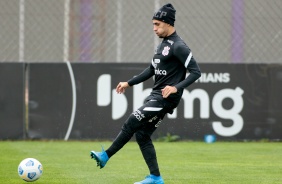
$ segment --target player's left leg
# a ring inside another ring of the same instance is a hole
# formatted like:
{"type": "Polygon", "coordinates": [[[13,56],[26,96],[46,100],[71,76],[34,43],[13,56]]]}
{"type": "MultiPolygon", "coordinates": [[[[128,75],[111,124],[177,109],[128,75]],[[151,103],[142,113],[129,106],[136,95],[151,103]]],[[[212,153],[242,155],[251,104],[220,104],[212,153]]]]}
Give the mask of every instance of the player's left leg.
{"type": "Polygon", "coordinates": [[[160,174],[157,161],[156,152],[153,143],[151,139],[151,136],[155,130],[156,130],[164,115],[163,114],[163,113],[159,115],[156,115],[152,121],[147,123],[143,128],[135,133],[136,140],[142,153],[144,159],[150,171],[150,174],[152,174],[156,176],[159,176],[160,174]]]}

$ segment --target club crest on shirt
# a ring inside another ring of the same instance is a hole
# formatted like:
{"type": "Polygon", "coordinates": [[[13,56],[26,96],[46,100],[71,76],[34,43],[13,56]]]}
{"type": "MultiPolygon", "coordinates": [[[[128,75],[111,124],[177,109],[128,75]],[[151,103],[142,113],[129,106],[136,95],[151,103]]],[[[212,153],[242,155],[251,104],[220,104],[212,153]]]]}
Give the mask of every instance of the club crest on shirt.
{"type": "Polygon", "coordinates": [[[168,46],[164,47],[164,48],[162,52],[162,55],[165,56],[167,56],[169,53],[170,48],[171,47],[168,46]]]}

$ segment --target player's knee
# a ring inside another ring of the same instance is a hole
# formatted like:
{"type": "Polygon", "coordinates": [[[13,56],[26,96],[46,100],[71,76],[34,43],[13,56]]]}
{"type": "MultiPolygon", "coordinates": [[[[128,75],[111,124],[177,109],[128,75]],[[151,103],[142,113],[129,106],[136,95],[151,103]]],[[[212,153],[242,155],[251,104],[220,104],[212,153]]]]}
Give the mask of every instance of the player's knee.
{"type": "Polygon", "coordinates": [[[147,135],[142,132],[136,132],[135,135],[136,141],[139,145],[141,148],[144,144],[145,145],[149,142],[151,142],[150,136],[147,135]]]}
{"type": "Polygon", "coordinates": [[[143,137],[141,133],[140,132],[136,132],[135,135],[136,142],[139,144],[141,142],[142,142],[143,137]]]}

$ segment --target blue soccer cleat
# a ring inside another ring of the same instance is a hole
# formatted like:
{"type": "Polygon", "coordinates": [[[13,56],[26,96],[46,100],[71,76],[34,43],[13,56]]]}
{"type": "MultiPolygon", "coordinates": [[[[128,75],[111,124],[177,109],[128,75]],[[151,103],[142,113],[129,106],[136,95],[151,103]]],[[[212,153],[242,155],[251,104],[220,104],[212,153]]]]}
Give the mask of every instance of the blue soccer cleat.
{"type": "Polygon", "coordinates": [[[108,155],[107,154],[104,150],[102,146],[102,151],[100,152],[91,151],[90,154],[91,159],[92,159],[96,160],[97,164],[97,168],[99,165],[100,169],[104,167],[109,159],[108,155]]]}
{"type": "Polygon", "coordinates": [[[164,181],[161,176],[149,175],[142,181],[136,182],[133,184],[164,184],[164,181]]]}

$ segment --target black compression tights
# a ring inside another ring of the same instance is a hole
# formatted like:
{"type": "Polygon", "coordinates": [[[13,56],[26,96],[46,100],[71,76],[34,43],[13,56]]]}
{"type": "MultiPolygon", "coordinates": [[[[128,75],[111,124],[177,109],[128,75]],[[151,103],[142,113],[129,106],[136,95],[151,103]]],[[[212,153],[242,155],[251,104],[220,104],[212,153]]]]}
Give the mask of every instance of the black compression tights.
{"type": "Polygon", "coordinates": [[[151,138],[150,138],[152,134],[156,129],[155,124],[157,122],[145,122],[139,121],[131,114],[123,126],[122,129],[112,144],[106,151],[106,152],[109,157],[109,158],[115,154],[118,151],[131,139],[135,132],[135,134],[136,140],[139,146],[142,153],[144,159],[149,169],[151,174],[158,176],[160,175],[159,169],[156,156],[156,152],[152,142],[151,138]]]}

